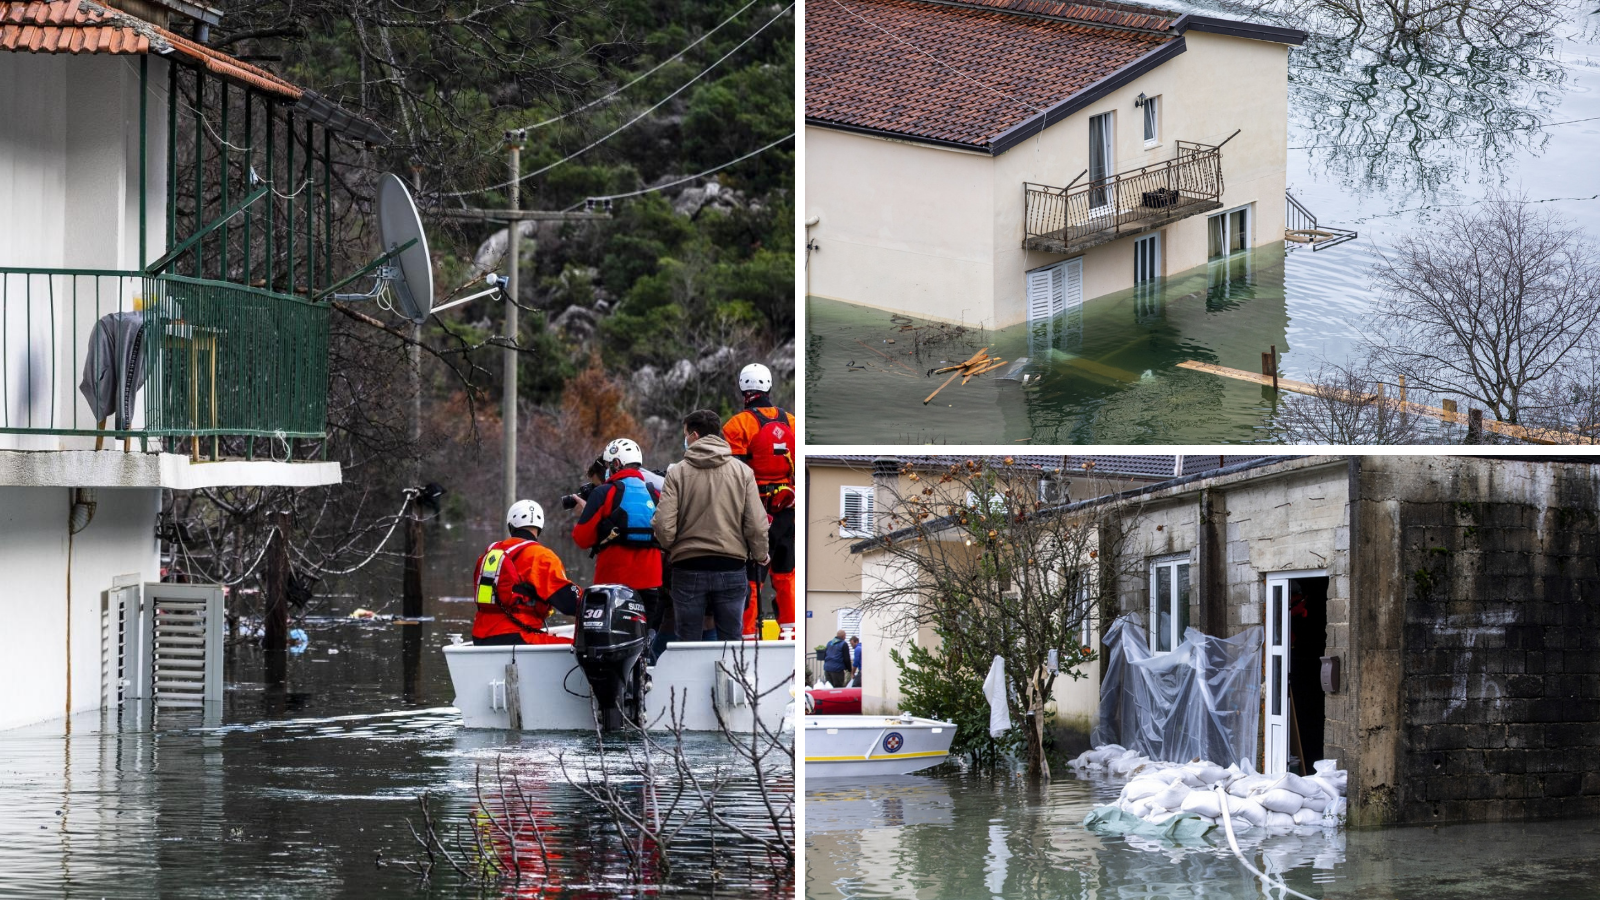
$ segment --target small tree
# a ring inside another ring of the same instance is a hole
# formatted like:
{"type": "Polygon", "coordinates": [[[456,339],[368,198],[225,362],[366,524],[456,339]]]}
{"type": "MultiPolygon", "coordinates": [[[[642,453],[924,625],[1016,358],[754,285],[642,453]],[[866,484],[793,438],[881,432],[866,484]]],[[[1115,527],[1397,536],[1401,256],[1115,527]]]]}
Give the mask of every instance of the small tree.
{"type": "Polygon", "coordinates": [[[1600,261],[1592,242],[1559,214],[1534,206],[1522,198],[1494,196],[1472,211],[1449,210],[1428,231],[1403,237],[1375,269],[1374,280],[1383,296],[1368,343],[1376,369],[1405,376],[1412,388],[1443,395],[1462,395],[1485,406],[1497,419],[1520,425],[1541,388],[1585,353],[1585,340],[1600,321],[1600,261]]]}
{"type": "Polygon", "coordinates": [[[1082,640],[1082,628],[1096,608],[1114,598],[1124,509],[1103,504],[1049,508],[1040,498],[1041,477],[1060,473],[992,457],[970,459],[925,474],[908,467],[879,495],[876,587],[863,591],[862,612],[890,625],[891,633],[907,636],[929,627],[943,639],[941,653],[957,677],[985,676],[995,656],[1004,658],[1010,714],[1022,730],[1029,778],[1049,777],[1044,751],[1044,710],[1058,676],[1083,677],[1077,668],[1093,656],[1082,640]],[[1058,652],[1058,671],[1046,667],[1051,650],[1058,652]]]}

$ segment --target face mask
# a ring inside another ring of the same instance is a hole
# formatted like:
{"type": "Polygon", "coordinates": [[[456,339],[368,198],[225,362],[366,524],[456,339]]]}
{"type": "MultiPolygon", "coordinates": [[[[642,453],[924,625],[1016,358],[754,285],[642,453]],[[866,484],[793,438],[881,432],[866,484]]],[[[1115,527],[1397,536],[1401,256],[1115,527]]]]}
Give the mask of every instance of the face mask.
{"type": "Polygon", "coordinates": [[[687,434],[685,434],[683,444],[684,450],[688,450],[690,447],[690,441],[687,434]]]}

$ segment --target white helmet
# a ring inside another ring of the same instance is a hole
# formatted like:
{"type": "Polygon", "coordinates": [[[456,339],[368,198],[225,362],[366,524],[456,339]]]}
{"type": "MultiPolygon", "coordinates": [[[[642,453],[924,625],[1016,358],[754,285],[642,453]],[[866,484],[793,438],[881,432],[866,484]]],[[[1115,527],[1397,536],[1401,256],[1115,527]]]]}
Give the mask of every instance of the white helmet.
{"type": "Polygon", "coordinates": [[[754,363],[744,367],[739,374],[738,383],[740,391],[770,391],[773,383],[771,372],[765,365],[754,363]]]}
{"type": "Polygon", "coordinates": [[[537,528],[542,530],[545,523],[544,512],[540,504],[531,500],[520,500],[513,504],[507,512],[506,521],[508,528],[537,528]]]}
{"type": "Polygon", "coordinates": [[[643,459],[641,450],[638,444],[631,439],[619,438],[611,442],[605,449],[602,455],[602,460],[608,464],[615,462],[621,467],[632,465],[642,465],[643,459]]]}

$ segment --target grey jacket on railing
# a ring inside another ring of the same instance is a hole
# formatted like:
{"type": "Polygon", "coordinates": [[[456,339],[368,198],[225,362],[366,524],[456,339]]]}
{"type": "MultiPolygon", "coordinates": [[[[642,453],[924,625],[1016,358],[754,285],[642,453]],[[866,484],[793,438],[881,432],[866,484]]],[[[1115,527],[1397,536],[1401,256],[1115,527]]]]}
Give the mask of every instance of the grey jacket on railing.
{"type": "Polygon", "coordinates": [[[144,313],[131,311],[107,314],[96,323],[88,339],[80,389],[96,420],[105,420],[115,414],[115,430],[128,430],[131,426],[134,396],[146,381],[143,338],[144,330],[144,313]]]}

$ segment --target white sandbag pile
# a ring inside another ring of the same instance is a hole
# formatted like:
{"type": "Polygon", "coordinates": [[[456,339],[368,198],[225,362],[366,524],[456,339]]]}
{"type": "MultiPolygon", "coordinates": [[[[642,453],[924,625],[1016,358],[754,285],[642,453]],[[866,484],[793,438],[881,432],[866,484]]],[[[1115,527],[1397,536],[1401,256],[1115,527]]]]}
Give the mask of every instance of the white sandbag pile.
{"type": "Polygon", "coordinates": [[[1248,761],[1225,768],[1201,759],[1182,764],[1151,760],[1118,745],[1108,743],[1085,752],[1071,763],[1080,773],[1099,772],[1130,779],[1113,806],[1151,824],[1161,824],[1174,817],[1187,814],[1197,816],[1208,825],[1221,822],[1224,797],[1235,832],[1253,828],[1284,831],[1307,827],[1336,828],[1343,824],[1348,773],[1337,768],[1336,760],[1322,760],[1314,763],[1315,774],[1305,777],[1291,773],[1275,776],[1256,774],[1248,761]],[[1224,789],[1221,795],[1214,789],[1219,785],[1224,789]]]}

